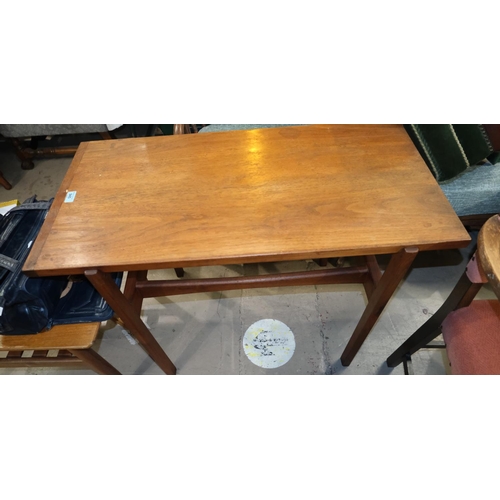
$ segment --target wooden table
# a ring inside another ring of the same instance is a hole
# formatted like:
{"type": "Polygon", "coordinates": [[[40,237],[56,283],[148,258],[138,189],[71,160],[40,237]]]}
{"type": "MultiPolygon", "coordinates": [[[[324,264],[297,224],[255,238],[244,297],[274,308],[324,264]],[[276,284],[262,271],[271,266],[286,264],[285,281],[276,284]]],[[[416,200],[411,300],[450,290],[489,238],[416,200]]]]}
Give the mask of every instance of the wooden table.
{"type": "Polygon", "coordinates": [[[349,365],[419,251],[465,247],[471,239],[401,125],[319,125],[81,143],[24,267],[26,274],[40,276],[84,273],[153,359],[167,373],[175,373],[175,367],[139,317],[143,297],[258,287],[336,283],[363,283],[369,302],[341,358],[343,365],[349,365]],[[367,256],[366,262],[354,267],[255,277],[147,281],[147,270],[155,269],[328,258],[345,256],[367,256]],[[122,294],[108,273],[115,271],[130,271],[125,290],[122,294]],[[382,275],[374,255],[394,254],[382,275]],[[68,192],[77,192],[73,202],[64,202],[68,192]]]}

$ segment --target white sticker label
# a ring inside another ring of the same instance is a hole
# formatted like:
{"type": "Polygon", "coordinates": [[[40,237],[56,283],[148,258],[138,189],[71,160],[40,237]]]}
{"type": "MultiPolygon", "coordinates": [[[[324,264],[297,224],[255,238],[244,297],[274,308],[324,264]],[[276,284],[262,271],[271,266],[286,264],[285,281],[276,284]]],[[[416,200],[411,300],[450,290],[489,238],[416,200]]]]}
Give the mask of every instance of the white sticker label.
{"type": "Polygon", "coordinates": [[[122,329],[122,333],[132,346],[137,344],[137,341],[126,331],[122,329]]]}
{"type": "Polygon", "coordinates": [[[76,191],[71,191],[67,192],[64,202],[66,203],[70,203],[74,201],[76,196],[76,191]]]}
{"type": "Polygon", "coordinates": [[[294,354],[295,346],[295,342],[294,335],[287,325],[277,320],[271,319],[263,319],[250,326],[245,333],[243,339],[243,345],[244,351],[250,361],[256,365],[265,368],[276,368],[283,365],[289,361],[294,354]]]}

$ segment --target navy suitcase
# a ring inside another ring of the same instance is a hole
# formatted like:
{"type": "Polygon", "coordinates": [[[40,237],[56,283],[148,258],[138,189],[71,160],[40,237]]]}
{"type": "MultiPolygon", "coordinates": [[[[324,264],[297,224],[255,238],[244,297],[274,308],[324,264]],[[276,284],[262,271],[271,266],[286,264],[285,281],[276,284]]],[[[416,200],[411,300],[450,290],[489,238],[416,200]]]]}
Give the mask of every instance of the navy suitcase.
{"type": "MultiPolygon", "coordinates": [[[[56,324],[81,323],[103,321],[112,318],[113,312],[104,300],[84,277],[29,278],[21,271],[32,245],[36,238],[51,205],[52,201],[37,201],[34,195],[19,206],[12,209],[0,219],[0,334],[9,335],[38,333],[56,324]]],[[[112,276],[119,287],[121,283],[122,273],[116,273],[112,276]]]]}

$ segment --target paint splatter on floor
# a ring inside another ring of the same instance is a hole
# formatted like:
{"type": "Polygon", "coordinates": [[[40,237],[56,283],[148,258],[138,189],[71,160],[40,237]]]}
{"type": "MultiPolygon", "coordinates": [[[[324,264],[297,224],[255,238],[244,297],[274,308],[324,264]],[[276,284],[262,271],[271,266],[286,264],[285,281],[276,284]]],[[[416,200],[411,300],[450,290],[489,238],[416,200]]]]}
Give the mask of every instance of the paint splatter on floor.
{"type": "Polygon", "coordinates": [[[277,320],[271,319],[264,319],[258,321],[250,326],[245,333],[243,337],[243,346],[245,354],[251,362],[260,367],[270,369],[279,367],[287,363],[293,355],[295,350],[295,342],[294,335],[287,325],[277,320]]]}

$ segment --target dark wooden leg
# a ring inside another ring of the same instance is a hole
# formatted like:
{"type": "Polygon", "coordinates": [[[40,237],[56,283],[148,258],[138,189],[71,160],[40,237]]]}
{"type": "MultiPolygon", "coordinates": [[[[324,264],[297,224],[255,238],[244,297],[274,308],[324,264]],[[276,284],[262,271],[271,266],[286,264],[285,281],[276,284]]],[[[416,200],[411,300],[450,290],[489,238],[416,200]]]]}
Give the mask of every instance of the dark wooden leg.
{"type": "Polygon", "coordinates": [[[16,154],[21,160],[21,168],[25,170],[30,170],[34,168],[33,158],[39,158],[57,156],[71,156],[75,154],[78,148],[74,146],[54,147],[48,147],[40,148],[36,147],[37,141],[35,137],[28,148],[16,139],[10,139],[15,149],[16,154]]]}
{"type": "Polygon", "coordinates": [[[324,258],[322,259],[315,259],[314,262],[318,265],[322,267],[326,267],[328,263],[328,259],[324,258]]]}
{"type": "Polygon", "coordinates": [[[472,301],[482,286],[482,283],[471,283],[465,272],[447,299],[434,315],[425,323],[412,335],[393,353],[388,357],[387,362],[388,367],[396,367],[407,358],[436,338],[441,332],[441,325],[449,313],[457,309],[470,305],[472,301]]]}
{"type": "MultiPolygon", "coordinates": [[[[124,294],[126,299],[132,302],[135,311],[140,315],[142,308],[143,297],[136,289],[136,285],[138,281],[147,281],[147,271],[132,271],[127,273],[127,279],[124,290],[124,294]]],[[[123,321],[115,314],[112,320],[116,323],[125,328],[123,321]]]]}
{"type": "Polygon", "coordinates": [[[182,268],[176,268],[174,269],[176,274],[176,275],[178,278],[182,278],[184,275],[184,269],[182,268]]]}
{"type": "MultiPolygon", "coordinates": [[[[125,285],[124,294],[127,300],[129,300],[132,304],[132,306],[136,312],[140,315],[142,310],[143,297],[140,293],[136,288],[137,282],[140,281],[147,281],[147,271],[138,271],[134,272],[129,272],[127,276],[127,280],[125,285]]],[[[126,327],[123,321],[115,315],[112,320],[124,328],[126,327]]]]}
{"type": "Polygon", "coordinates": [[[100,135],[103,140],[112,140],[115,138],[109,133],[111,132],[99,132],[100,135]]]}
{"type": "Polygon", "coordinates": [[[24,170],[30,170],[34,168],[34,164],[32,160],[34,155],[33,151],[22,144],[20,140],[16,139],[9,139],[14,148],[16,154],[21,161],[21,168],[24,170]]]}
{"type": "Polygon", "coordinates": [[[404,374],[407,375],[414,375],[414,373],[411,356],[407,355],[406,355],[403,361],[404,367],[404,374]]]}
{"type": "Polygon", "coordinates": [[[376,258],[375,256],[368,256],[364,258],[369,271],[363,284],[364,286],[367,297],[369,299],[376,288],[382,276],[382,274],[376,258]]]}
{"type": "Polygon", "coordinates": [[[9,190],[12,189],[12,185],[4,178],[2,172],[0,172],[0,185],[2,185],[5,189],[9,190]]]}
{"type": "Polygon", "coordinates": [[[110,306],[118,317],[122,320],[124,325],[137,340],[149,355],[165,373],[172,375],[176,373],[176,368],[148,329],[142,321],[139,314],[122,293],[110,275],[99,270],[90,270],[85,272],[85,275],[110,306]]]}
{"type": "Polygon", "coordinates": [[[103,358],[95,351],[92,349],[68,349],[71,353],[86,364],[90,366],[93,370],[100,374],[105,375],[121,375],[121,373],[103,358]]]}
{"type": "Polygon", "coordinates": [[[32,159],[26,159],[21,161],[21,168],[24,170],[30,170],[34,169],[34,163],[32,159]]]}
{"type": "Polygon", "coordinates": [[[143,296],[137,291],[136,285],[138,281],[147,281],[147,271],[134,271],[128,273],[127,280],[124,291],[124,294],[127,300],[131,301],[133,305],[135,311],[140,315],[142,308],[143,296]]]}
{"type": "Polygon", "coordinates": [[[343,366],[349,366],[358,351],[390,299],[398,285],[407,272],[413,261],[418,253],[418,249],[414,247],[404,249],[393,255],[386,270],[369,299],[368,304],[341,357],[341,362],[343,366]]]}

